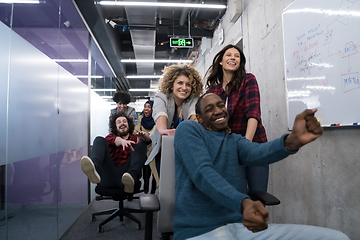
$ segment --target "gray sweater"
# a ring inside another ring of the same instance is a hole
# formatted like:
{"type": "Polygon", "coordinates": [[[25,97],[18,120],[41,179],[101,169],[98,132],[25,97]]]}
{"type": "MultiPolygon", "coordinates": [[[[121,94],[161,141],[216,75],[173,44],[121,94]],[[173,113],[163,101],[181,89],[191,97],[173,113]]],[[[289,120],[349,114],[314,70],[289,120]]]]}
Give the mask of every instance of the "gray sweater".
{"type": "MultiPolygon", "coordinates": [[[[152,116],[155,122],[161,116],[165,116],[167,119],[167,128],[170,129],[173,119],[175,112],[175,102],[172,96],[168,97],[163,92],[157,92],[154,98],[153,112],[152,116]]],[[[148,165],[155,157],[160,151],[161,143],[161,136],[157,129],[150,135],[152,142],[152,151],[145,164],[148,165]]],[[[199,97],[195,97],[187,101],[182,104],[182,111],[184,119],[187,120],[191,115],[195,114],[195,105],[199,97]]]]}
{"type": "MultiPolygon", "coordinates": [[[[125,112],[125,114],[133,120],[134,124],[136,124],[136,111],[134,107],[127,106],[127,108],[125,112]]],[[[117,107],[115,108],[110,110],[110,116],[115,113],[120,111],[118,109],[117,107]]]]}
{"type": "Polygon", "coordinates": [[[265,143],[253,143],[240,135],[236,134],[226,134],[223,132],[216,132],[205,130],[202,125],[194,121],[185,121],[177,127],[174,140],[175,150],[175,211],[173,223],[174,225],[174,239],[185,239],[203,234],[229,223],[242,222],[241,203],[244,198],[247,197],[247,185],[244,166],[242,165],[253,166],[270,164],[278,161],[293,153],[286,150],[283,143],[285,135],[278,139],[265,143]]]}

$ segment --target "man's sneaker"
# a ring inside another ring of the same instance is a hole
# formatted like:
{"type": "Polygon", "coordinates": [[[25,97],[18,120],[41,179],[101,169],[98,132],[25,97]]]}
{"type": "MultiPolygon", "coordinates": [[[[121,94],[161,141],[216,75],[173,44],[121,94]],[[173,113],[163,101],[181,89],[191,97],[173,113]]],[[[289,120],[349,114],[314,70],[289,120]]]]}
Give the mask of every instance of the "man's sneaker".
{"type": "Polygon", "coordinates": [[[94,183],[95,184],[99,183],[101,179],[99,174],[98,174],[92,161],[88,156],[83,156],[81,160],[81,168],[82,170],[88,178],[90,182],[94,183]]]}
{"type": "Polygon", "coordinates": [[[124,191],[127,193],[133,193],[134,189],[134,187],[135,183],[133,177],[128,173],[124,173],[122,177],[122,182],[124,185],[124,191]]]}

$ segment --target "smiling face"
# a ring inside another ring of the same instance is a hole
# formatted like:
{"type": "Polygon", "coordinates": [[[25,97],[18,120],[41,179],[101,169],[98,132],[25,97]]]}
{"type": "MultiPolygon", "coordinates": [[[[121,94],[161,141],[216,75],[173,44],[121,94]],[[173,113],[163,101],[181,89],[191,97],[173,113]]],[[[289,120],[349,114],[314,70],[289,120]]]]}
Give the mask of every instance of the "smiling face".
{"type": "Polygon", "coordinates": [[[118,117],[115,122],[116,126],[116,128],[121,137],[124,136],[128,135],[129,133],[129,127],[127,119],[124,117],[118,117]]]}
{"type": "Polygon", "coordinates": [[[145,117],[147,117],[151,116],[152,112],[152,109],[150,104],[149,103],[145,103],[144,107],[144,111],[143,109],[145,117]]]}
{"type": "Polygon", "coordinates": [[[200,112],[197,116],[198,121],[206,128],[215,131],[219,132],[227,130],[228,126],[228,121],[229,115],[224,103],[218,95],[211,93],[207,94],[201,99],[200,104],[200,112]]]}
{"type": "Polygon", "coordinates": [[[189,78],[183,75],[180,75],[174,82],[172,90],[173,91],[172,93],[173,97],[176,102],[181,102],[181,103],[190,96],[192,89],[189,78]]]}
{"type": "Polygon", "coordinates": [[[230,49],[226,50],[220,63],[221,66],[222,64],[223,71],[236,71],[240,66],[240,52],[235,48],[228,48],[230,49]]]}
{"type": "Polygon", "coordinates": [[[127,108],[127,104],[124,104],[120,102],[118,102],[117,105],[119,112],[125,112],[127,108]]]}

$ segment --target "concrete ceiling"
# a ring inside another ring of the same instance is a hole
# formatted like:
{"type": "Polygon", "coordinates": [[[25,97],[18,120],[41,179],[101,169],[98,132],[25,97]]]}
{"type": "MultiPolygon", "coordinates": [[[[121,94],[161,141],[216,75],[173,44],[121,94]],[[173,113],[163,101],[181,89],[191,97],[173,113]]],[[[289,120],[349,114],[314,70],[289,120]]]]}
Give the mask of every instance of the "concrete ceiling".
{"type": "MultiPolygon", "coordinates": [[[[117,6],[108,6],[93,4],[93,0],[73,0],[96,38],[116,73],[118,77],[118,81],[123,83],[117,83],[118,89],[128,90],[128,88],[149,88],[151,83],[156,83],[156,80],[144,79],[126,79],[125,76],[130,75],[161,75],[163,67],[169,64],[151,63],[121,63],[121,59],[190,59],[191,53],[199,47],[202,37],[213,37],[213,32],[222,16],[226,10],[176,8],[127,7],[117,6]],[[194,40],[194,48],[174,48],[170,47],[170,37],[186,37],[190,35],[194,40]],[[111,26],[108,21],[112,21],[115,26],[111,26]]],[[[141,98],[151,96],[152,92],[132,92],[133,98],[141,98]]],[[[211,0],[202,2],[206,3],[227,5],[227,0],[211,0]]],[[[162,1],[164,2],[195,3],[201,3],[197,0],[162,1]]],[[[151,2],[157,0],[146,0],[151,2]]]]}
{"type": "MultiPolygon", "coordinates": [[[[157,83],[157,80],[143,79],[126,79],[126,75],[160,75],[165,64],[157,63],[144,64],[128,63],[122,63],[121,59],[189,59],[193,52],[198,49],[202,37],[213,37],[213,32],[226,10],[220,10],[177,8],[165,8],[106,6],[94,4],[94,0],[46,0],[39,4],[0,4],[0,21],[10,27],[31,44],[52,59],[88,59],[89,30],[101,49],[91,48],[92,56],[101,55],[100,50],[107,59],[96,58],[91,75],[116,76],[99,79],[92,79],[92,85],[96,88],[114,88],[114,84],[118,90],[127,90],[131,88],[148,88],[157,83]],[[186,37],[190,35],[195,40],[194,49],[184,48],[171,48],[169,43],[170,37],[186,37]],[[104,20],[106,19],[115,23],[114,27],[104,20]],[[112,70],[108,67],[108,62],[111,66],[112,70]]],[[[58,63],[74,75],[88,75],[88,63],[58,63]]],[[[132,92],[133,101],[140,98],[150,98],[154,92],[132,92]]],[[[226,5],[228,0],[205,0],[204,3],[226,5]]],[[[200,4],[200,0],[170,0],[178,3],[187,2],[200,4]]],[[[87,79],[80,79],[86,83],[87,79]]],[[[105,94],[110,95],[113,93],[109,92],[105,94]]]]}

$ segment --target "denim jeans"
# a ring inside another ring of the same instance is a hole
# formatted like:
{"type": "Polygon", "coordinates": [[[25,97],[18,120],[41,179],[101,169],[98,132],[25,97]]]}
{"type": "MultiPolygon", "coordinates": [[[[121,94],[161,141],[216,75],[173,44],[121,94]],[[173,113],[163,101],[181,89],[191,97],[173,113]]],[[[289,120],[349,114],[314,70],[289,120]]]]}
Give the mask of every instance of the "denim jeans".
{"type": "Polygon", "coordinates": [[[350,240],[345,234],[339,231],[331,229],[320,227],[306,225],[294,224],[269,224],[269,228],[261,232],[253,233],[247,229],[242,223],[231,223],[204,234],[188,239],[189,240],[350,240]]]}

